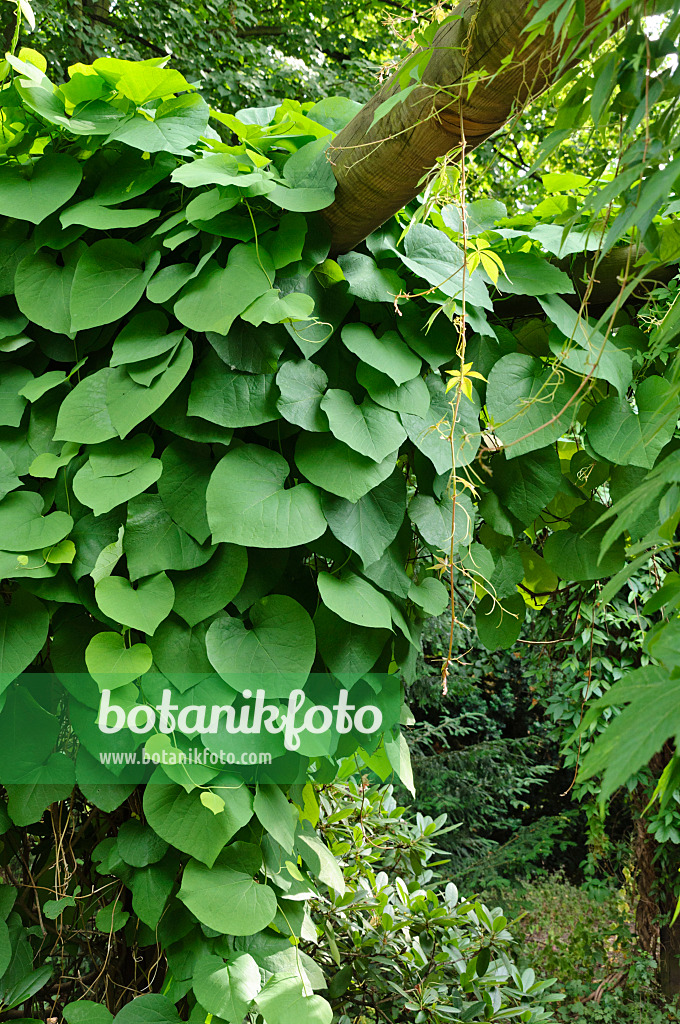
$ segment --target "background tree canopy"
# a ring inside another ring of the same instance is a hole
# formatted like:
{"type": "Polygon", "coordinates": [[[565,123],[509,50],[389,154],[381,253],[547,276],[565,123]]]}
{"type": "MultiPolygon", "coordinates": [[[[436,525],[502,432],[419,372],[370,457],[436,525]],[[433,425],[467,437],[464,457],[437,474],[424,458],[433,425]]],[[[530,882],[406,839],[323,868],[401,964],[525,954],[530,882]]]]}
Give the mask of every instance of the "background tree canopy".
{"type": "MultiPolygon", "coordinates": [[[[568,639],[573,675],[562,657],[550,707],[563,733],[579,732],[569,757],[581,785],[602,804],[627,785],[637,801],[639,891],[650,936],[660,935],[661,978],[668,993],[680,990],[672,815],[677,789],[677,575],[679,370],[677,51],[680,15],[636,3],[548,2],[521,14],[505,0],[487,0],[403,23],[416,48],[364,108],[360,67],[392,56],[399,42],[382,28],[384,9],[297,5],[278,20],[276,8],[97,5],[44,8],[26,50],[9,17],[0,102],[0,547],[0,776],[4,785],[0,1013],[8,1019],[63,1016],[67,1024],[239,1022],[428,1021],[551,1020],[552,986],[513,958],[507,914],[461,895],[434,858],[446,825],[439,814],[407,821],[386,782],[413,788],[406,739],[391,723],[371,742],[357,729],[306,742],[294,759],[280,746],[274,768],[247,772],[102,764],[96,719],[100,692],[111,689],[125,711],[156,706],[165,689],[176,703],[245,705],[243,670],[268,677],[282,703],[298,678],[309,702],[345,682],[358,702],[393,700],[407,726],[417,701],[416,766],[429,742],[437,755],[471,723],[428,721],[421,709],[460,698],[469,634],[489,652],[568,639]],[[517,196],[509,190],[515,136],[505,122],[557,78],[517,155],[517,196]],[[423,696],[422,629],[442,697],[423,696]],[[652,848],[640,815],[656,784],[659,809],[652,848]],[[617,649],[598,652],[598,629],[616,611],[617,649]],[[637,614],[634,641],[620,601],[633,586],[637,614]],[[326,95],[340,74],[353,79],[354,97],[326,95]],[[559,164],[563,146],[578,154],[589,144],[578,170],[559,164]],[[442,642],[427,623],[448,615],[442,642]],[[549,636],[551,611],[565,628],[549,636]]],[[[104,737],[116,755],[225,745],[197,729],[194,735],[104,737]]],[[[527,791],[496,768],[509,808],[527,791]]],[[[33,14],[23,0],[15,15],[29,25],[33,14]]]]}

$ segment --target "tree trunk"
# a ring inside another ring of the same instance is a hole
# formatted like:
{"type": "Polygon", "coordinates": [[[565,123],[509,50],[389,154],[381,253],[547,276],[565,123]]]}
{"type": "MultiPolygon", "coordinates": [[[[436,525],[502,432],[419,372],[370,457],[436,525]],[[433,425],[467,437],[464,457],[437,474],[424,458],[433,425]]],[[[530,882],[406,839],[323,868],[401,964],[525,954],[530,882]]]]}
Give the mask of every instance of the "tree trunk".
{"type": "MultiPolygon", "coordinates": [[[[516,108],[545,89],[551,82],[563,52],[553,44],[551,30],[523,49],[527,37],[522,31],[537,11],[524,0],[463,0],[455,10],[456,20],[444,24],[435,37],[421,83],[373,126],[374,114],[381,104],[400,90],[397,72],[337,136],[328,150],[338,183],[334,203],[322,213],[332,229],[334,254],[350,250],[418,194],[438,158],[454,150],[474,148],[503,126],[516,108]],[[468,95],[467,76],[481,72],[486,74],[468,95]]],[[[586,26],[594,24],[602,5],[600,0],[585,0],[586,26]]]]}

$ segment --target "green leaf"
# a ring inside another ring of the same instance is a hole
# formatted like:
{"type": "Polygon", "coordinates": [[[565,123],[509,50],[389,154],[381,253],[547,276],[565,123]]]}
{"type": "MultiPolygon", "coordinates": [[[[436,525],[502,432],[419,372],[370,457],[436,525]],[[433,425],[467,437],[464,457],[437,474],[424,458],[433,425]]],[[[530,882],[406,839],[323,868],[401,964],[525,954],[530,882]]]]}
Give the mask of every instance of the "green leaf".
{"type": "Polygon", "coordinates": [[[60,510],[43,517],[43,499],[38,493],[27,491],[18,491],[7,495],[0,504],[0,536],[5,550],[21,552],[27,552],[50,547],[66,537],[73,527],[73,518],[60,510]]]}
{"type": "Polygon", "coordinates": [[[100,931],[106,933],[114,933],[124,927],[129,919],[130,915],[124,911],[119,903],[111,903],[101,908],[95,916],[95,927],[100,931]]]}
{"type": "Polygon", "coordinates": [[[638,385],[635,395],[636,415],[626,397],[610,397],[599,403],[592,409],[587,422],[588,439],[597,453],[612,463],[652,468],[661,450],[673,435],[678,416],[678,390],[661,377],[651,375],[638,385]]]}
{"type": "Polygon", "coordinates": [[[422,377],[418,376],[399,385],[395,385],[387,375],[364,363],[360,362],[357,368],[356,375],[358,383],[365,388],[371,398],[379,405],[398,413],[409,414],[422,418],[427,416],[430,404],[430,394],[426,384],[422,377]]]}
{"type": "Polygon", "coordinates": [[[158,262],[158,252],[152,255],[145,261],[141,250],[128,241],[116,239],[103,239],[96,242],[81,255],[75,270],[71,293],[71,331],[78,331],[119,320],[137,304],[158,262]]]}
{"type": "Polygon", "coordinates": [[[301,484],[285,489],[284,485],[291,470],[283,456],[256,445],[244,445],[227,453],[218,464],[210,480],[207,491],[207,512],[213,540],[260,547],[290,547],[309,542],[325,533],[326,525],[318,492],[309,484],[301,484]]]}
{"type": "Polygon", "coordinates": [[[388,477],[395,468],[397,452],[392,453],[379,463],[355,451],[327,434],[302,433],[295,448],[295,460],[299,469],[310,482],[352,502],[358,501],[361,497],[388,477]]]}
{"type": "Polygon", "coordinates": [[[158,217],[161,211],[157,209],[140,208],[134,209],[130,208],[118,209],[102,205],[95,199],[91,198],[71,206],[60,215],[60,222],[64,229],[72,225],[80,225],[97,230],[104,231],[119,229],[129,229],[141,226],[158,217]]]}
{"type": "Polygon", "coordinates": [[[287,596],[273,595],[257,600],[249,610],[251,628],[247,629],[242,620],[224,615],[217,617],[208,630],[206,643],[210,662],[223,679],[236,688],[253,687],[253,676],[268,675],[267,692],[273,696],[286,695],[300,683],[300,677],[308,676],[315,658],[316,644],[314,628],[310,616],[298,602],[287,596]],[[287,676],[298,677],[291,680],[287,676]]]}
{"type": "Polygon", "coordinates": [[[114,341],[110,363],[112,367],[140,362],[162,355],[174,349],[184,336],[185,331],[175,331],[168,334],[168,318],[159,310],[149,310],[134,315],[128,323],[120,332],[114,341]]]}
{"type": "Polygon", "coordinates": [[[410,599],[428,615],[441,616],[449,605],[450,595],[445,585],[436,577],[426,577],[418,584],[412,582],[408,595],[410,599]]]}
{"type": "Polygon", "coordinates": [[[94,478],[99,479],[109,477],[123,476],[143,466],[150,460],[154,450],[154,443],[148,434],[141,433],[125,440],[114,440],[92,447],[89,454],[89,461],[94,478]]]}
{"type": "Polygon", "coordinates": [[[314,617],[318,648],[325,664],[331,672],[339,677],[344,685],[350,685],[371,670],[392,635],[388,629],[374,629],[348,622],[321,603],[314,617]]]}
{"type": "Polygon", "coordinates": [[[30,665],[43,648],[47,639],[49,624],[49,615],[44,605],[33,596],[20,589],[12,594],[11,602],[7,604],[3,601],[0,605],[0,692],[4,690],[14,679],[30,665]]]}
{"type": "Polygon", "coordinates": [[[354,252],[338,257],[338,262],[349,285],[349,294],[370,302],[383,302],[392,304],[397,296],[405,291],[405,286],[403,281],[395,271],[383,268],[379,268],[372,258],[363,254],[354,252]]]}
{"type": "Polygon", "coordinates": [[[287,343],[287,333],[281,325],[263,325],[257,329],[242,320],[236,320],[226,336],[211,332],[207,334],[208,340],[222,361],[231,368],[252,373],[276,373],[279,358],[287,343]]]}
{"type": "Polygon", "coordinates": [[[96,73],[123,95],[134,101],[137,106],[141,106],[150,100],[168,97],[176,93],[189,91],[192,87],[178,71],[161,67],[142,61],[130,61],[106,57],[95,60],[92,66],[96,73]]]}
{"type": "Polygon", "coordinates": [[[256,1004],[268,1024],[290,1024],[294,1021],[304,1024],[332,1024],[333,1012],[329,1003],[320,996],[305,994],[305,987],[299,975],[291,975],[283,978],[275,976],[269,980],[257,998],[256,1004]]]}
{"type": "Polygon", "coordinates": [[[127,557],[128,573],[132,580],[166,570],[186,570],[198,568],[210,559],[215,547],[208,545],[201,546],[174,522],[165,508],[159,495],[144,494],[129,500],[124,542],[124,550],[127,557]]]}
{"type": "Polygon", "coordinates": [[[117,432],[111,421],[107,404],[107,391],[109,379],[112,371],[108,366],[83,378],[66,396],[59,409],[54,439],[82,443],[95,444],[114,438],[117,432]]]}
{"type": "Polygon", "coordinates": [[[276,914],[277,906],[275,894],[269,886],[257,883],[253,877],[260,870],[262,859],[260,850],[251,844],[238,842],[230,845],[210,868],[194,860],[190,861],[185,869],[179,897],[201,923],[221,934],[238,935],[249,935],[254,934],[269,925],[276,914]]]}
{"type": "Polygon", "coordinates": [[[151,635],[171,611],[174,600],[174,588],[166,573],[162,572],[158,574],[141,580],[135,590],[127,579],[117,576],[104,577],[95,587],[95,598],[99,607],[104,614],[113,620],[151,635]]]}
{"type": "Polygon", "coordinates": [[[487,650],[491,651],[508,649],[515,643],[521,631],[526,612],[526,606],[523,599],[518,593],[500,602],[495,602],[488,593],[478,602],[476,610],[476,625],[479,638],[481,642],[487,650]]]}
{"type": "Polygon", "coordinates": [[[406,504],[406,482],[402,473],[398,469],[389,477],[354,503],[340,497],[324,494],[322,498],[323,513],[334,536],[359,555],[364,565],[369,565],[378,560],[395,537],[404,519],[406,504]]]}
{"type": "Polygon", "coordinates": [[[620,349],[608,338],[590,326],[587,321],[558,296],[550,296],[539,301],[549,319],[567,339],[563,345],[550,339],[551,349],[568,368],[585,375],[592,374],[595,378],[607,381],[614,385],[620,396],[624,396],[632,379],[632,362],[630,354],[620,349]]]}
{"type": "Polygon", "coordinates": [[[139,919],[150,928],[155,930],[164,914],[166,904],[175,884],[175,878],[177,871],[177,863],[172,853],[159,863],[155,863],[134,871],[132,878],[129,884],[132,892],[132,909],[139,919]]]}
{"type": "Polygon", "coordinates": [[[257,785],[253,808],[256,816],[263,827],[288,854],[293,852],[298,814],[296,809],[287,799],[280,787],[275,785],[257,785]]]}
{"type": "Polygon", "coordinates": [[[312,212],[326,208],[332,203],[337,183],[327,153],[329,139],[326,137],[304,145],[287,159],[283,171],[283,182],[274,186],[268,193],[268,199],[285,210],[300,212],[312,212]]]}
{"type": "Polygon", "coordinates": [[[280,269],[300,260],[302,256],[307,230],[307,221],[305,217],[297,213],[286,213],[281,217],[276,233],[268,238],[267,244],[275,269],[280,269]]]}
{"type": "Polygon", "coordinates": [[[346,621],[367,627],[391,629],[391,610],[387,598],[361,577],[346,570],[340,576],[336,577],[324,572],[319,573],[318,578],[319,593],[324,604],[333,612],[346,621]]]}
{"type": "Polygon", "coordinates": [[[72,156],[51,153],[40,157],[32,163],[6,163],[0,167],[0,215],[27,221],[37,225],[66,203],[75,194],[82,177],[81,165],[72,156]]]}
{"type": "MultiPolygon", "coordinates": [[[[444,385],[438,375],[431,374],[426,380],[430,398],[430,409],[424,417],[402,414],[401,419],[410,440],[433,464],[438,474],[450,473],[452,468],[452,456],[450,436],[455,404],[455,393],[446,394],[444,385]]],[[[473,401],[461,394],[453,436],[456,469],[470,464],[476,456],[481,442],[481,433],[479,423],[479,399],[473,390],[473,401]]]]}
{"type": "Polygon", "coordinates": [[[166,370],[147,387],[139,385],[132,380],[122,367],[111,369],[106,384],[106,397],[108,413],[116,431],[123,438],[136,426],[158,409],[176,389],[186,375],[192,363],[193,349],[191,342],[186,337],[181,341],[166,370]]]}
{"type": "Polygon", "coordinates": [[[210,1013],[230,1024],[241,1024],[253,1000],[259,992],[261,987],[259,968],[255,960],[248,953],[233,953],[224,957],[210,956],[202,958],[197,964],[193,980],[193,989],[199,1003],[210,1013]]]}
{"type": "Polygon", "coordinates": [[[276,383],[280,393],[277,403],[277,407],[281,415],[289,422],[297,425],[308,431],[321,432],[328,430],[328,420],[321,407],[321,402],[328,384],[328,379],[324,370],[308,360],[287,360],[280,368],[276,377],[276,383]]]}
{"type": "Polygon", "coordinates": [[[621,569],[625,560],[624,538],[620,537],[606,552],[600,560],[600,553],[606,529],[604,525],[583,534],[573,530],[562,530],[550,535],[546,541],[543,550],[544,559],[560,579],[572,581],[585,581],[602,579],[613,575],[621,569]]]}
{"type": "Polygon", "coordinates": [[[280,417],[276,404],[275,377],[270,374],[251,374],[228,370],[216,354],[210,353],[196,369],[188,403],[188,414],[227,427],[240,427],[257,425],[275,420],[280,417]]]}
{"type": "MultiPolygon", "coordinates": [[[[445,233],[428,225],[415,223],[409,229],[404,240],[404,254],[390,246],[408,268],[449,297],[458,299],[462,298],[464,272],[462,251],[449,238],[445,233]]],[[[493,308],[485,285],[480,276],[465,273],[465,292],[467,301],[472,307],[493,308]]]]}
{"type": "Polygon", "coordinates": [[[160,478],[163,468],[161,461],[157,459],[149,459],[142,466],[129,472],[114,476],[95,476],[91,460],[80,468],[73,478],[73,492],[80,502],[93,510],[96,516],[106,513],[146,490],[160,478]]]}
{"type": "Polygon", "coordinates": [[[154,153],[163,151],[183,155],[189,155],[189,147],[195,146],[207,128],[209,113],[209,107],[201,97],[195,94],[177,96],[166,100],[155,110],[153,120],[145,113],[139,112],[131,119],[126,121],[111,134],[110,141],[118,141],[144,152],[154,153]]]}
{"type": "Polygon", "coordinates": [[[324,882],[340,896],[345,895],[346,887],[343,874],[339,863],[328,848],[310,828],[307,830],[298,832],[296,839],[296,850],[314,876],[324,882]]]}
{"type": "Polygon", "coordinates": [[[244,311],[260,296],[271,289],[274,278],[274,268],[268,253],[260,246],[237,244],[231,249],[225,269],[211,260],[197,276],[183,288],[174,306],[175,315],[182,324],[195,330],[227,335],[236,317],[244,311]]]}
{"type": "Polygon", "coordinates": [[[574,294],[575,288],[569,275],[536,254],[524,252],[511,253],[503,252],[501,255],[504,271],[500,273],[496,284],[499,291],[508,294],[536,296],[551,295],[557,293],[561,295],[574,294]]]}
{"type": "Polygon", "coordinates": [[[161,672],[181,690],[185,690],[191,680],[211,675],[212,671],[207,657],[205,638],[208,624],[200,623],[190,627],[173,615],[162,622],[149,642],[154,658],[156,668],[161,672]]]}
{"type": "Polygon", "coordinates": [[[529,525],[550,502],[558,491],[562,478],[562,474],[559,456],[553,447],[546,447],[508,461],[503,455],[494,456],[492,484],[503,505],[525,526],[529,525]]]}
{"type": "Polygon", "coordinates": [[[168,848],[167,842],[156,834],[153,829],[136,818],[130,818],[120,826],[116,840],[118,853],[126,864],[135,867],[145,867],[162,859],[168,848]]]}
{"type": "Polygon", "coordinates": [[[112,1024],[113,1020],[113,1014],[103,1005],[87,1000],[77,1000],[66,1005],[63,1010],[63,1015],[67,1024],[112,1024]]]}
{"type": "MultiPolygon", "coordinates": [[[[423,540],[434,548],[449,554],[451,545],[454,508],[451,496],[445,494],[440,502],[430,495],[418,494],[411,501],[408,508],[409,519],[417,528],[423,540]]],[[[456,496],[454,540],[454,553],[462,545],[467,545],[472,538],[474,527],[474,512],[470,498],[465,493],[456,496]]]]}
{"type": "Polygon", "coordinates": [[[182,1024],[175,1005],[165,996],[158,994],[147,994],[141,996],[137,996],[127,1003],[115,1017],[113,1024],[182,1024]]]}
{"type": "Polygon", "coordinates": [[[211,559],[204,565],[193,570],[170,574],[175,590],[174,612],[182,617],[188,625],[193,626],[224,609],[239,592],[245,578],[248,564],[247,550],[243,547],[231,544],[220,544],[211,559]]]}
{"type": "Polygon", "coordinates": [[[94,636],[86,648],[85,659],[88,671],[101,690],[119,688],[132,682],[150,670],[152,663],[152,652],[146,644],[137,643],[128,648],[122,635],[114,632],[103,632],[94,636]]]}
{"type": "Polygon", "coordinates": [[[421,360],[404,343],[395,332],[387,332],[378,339],[368,326],[356,323],[347,325],[342,329],[341,335],[344,345],[364,362],[385,374],[398,386],[419,375],[421,368],[421,360]]]}
{"type": "Polygon", "coordinates": [[[18,307],[32,322],[56,334],[69,334],[71,330],[70,299],[75,270],[83,248],[80,242],[56,254],[43,249],[27,257],[18,265],[15,278],[15,294],[18,307]]]}
{"type": "Polygon", "coordinates": [[[180,786],[169,783],[160,767],[144,789],[144,811],[146,819],[156,833],[173,846],[211,868],[220,853],[238,831],[248,823],[253,814],[253,798],[248,788],[235,777],[226,775],[220,776],[211,783],[211,788],[225,799],[225,809],[215,816],[200,800],[201,791],[197,788],[187,792],[180,786]]]}
{"type": "Polygon", "coordinates": [[[332,434],[353,449],[379,463],[398,448],[406,438],[406,434],[396,414],[376,404],[368,397],[358,406],[349,392],[338,389],[329,389],[321,401],[320,406],[327,416],[332,434]]]}
{"type": "Polygon", "coordinates": [[[550,444],[567,431],[576,415],[579,402],[573,400],[578,385],[575,379],[561,379],[557,372],[549,367],[544,368],[539,360],[529,355],[514,353],[501,357],[489,374],[486,398],[491,427],[507,450],[506,456],[512,459],[550,444]]]}
{"type": "Polygon", "coordinates": [[[28,401],[18,393],[33,379],[31,372],[24,367],[11,364],[2,363],[2,375],[0,379],[0,425],[18,427],[28,401]]]}
{"type": "Polygon", "coordinates": [[[207,540],[210,530],[206,514],[206,492],[210,476],[214,468],[214,463],[205,446],[194,444],[179,439],[165,449],[162,456],[163,473],[158,485],[158,491],[165,507],[174,521],[201,544],[207,540]]]}

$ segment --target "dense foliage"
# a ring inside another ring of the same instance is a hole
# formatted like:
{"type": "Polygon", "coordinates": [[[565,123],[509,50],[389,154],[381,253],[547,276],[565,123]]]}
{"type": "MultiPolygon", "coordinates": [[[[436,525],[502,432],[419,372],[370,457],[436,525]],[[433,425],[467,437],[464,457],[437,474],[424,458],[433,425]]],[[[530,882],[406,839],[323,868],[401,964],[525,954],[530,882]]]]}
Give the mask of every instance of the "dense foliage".
{"type": "MultiPolygon", "coordinates": [[[[573,87],[557,132],[569,131],[585,107],[596,121],[622,124],[617,171],[606,184],[573,173],[544,175],[545,200],[514,218],[499,200],[421,205],[375,232],[359,251],[329,259],[330,237],[320,212],[333,202],[335,180],[325,147],[357,106],[339,97],[213,115],[204,99],[160,57],[137,63],[107,57],[71,66],[68,81],[54,85],[38,53],[8,54],[1,96],[0,229],[0,482],[1,640],[0,776],[5,784],[2,1010],[64,1015],[68,1024],[171,1024],[259,1015],[269,1024],[329,1024],[323,976],[297,952],[308,941],[318,963],[338,965],[339,947],[319,917],[327,897],[340,917],[353,906],[356,862],[341,868],[318,834],[317,788],[358,767],[410,783],[405,741],[394,731],[366,746],[358,731],[304,747],[293,768],[280,749],[281,776],[146,766],[143,778],[100,764],[99,692],[110,687],[125,710],[155,706],[166,688],[178,703],[241,705],[249,677],[266,674],[282,701],[301,679],[308,699],[343,680],[364,703],[415,677],[421,623],[474,587],[478,638],[490,651],[513,645],[527,615],[562,589],[614,577],[609,597],[626,581],[627,536],[646,565],[651,550],[670,546],[677,521],[678,309],[671,287],[657,301],[655,322],[637,319],[640,279],[678,259],[674,115],[678,79],[662,45],[652,49],[638,22],[596,77],[573,87]],[[576,298],[584,270],[622,241],[623,290],[598,325],[576,298]]],[[[422,867],[416,860],[407,886],[384,878],[373,889],[382,932],[363,922],[356,944],[357,978],[371,991],[379,982],[370,963],[377,940],[398,954],[409,990],[385,993],[394,1020],[406,1008],[435,1023],[464,1007],[466,1020],[544,1019],[544,987],[506,960],[505,919],[480,905],[420,892],[422,867]],[[385,916],[424,935],[411,953],[385,916]],[[457,973],[436,960],[443,949],[457,973]]],[[[632,702],[588,753],[587,772],[606,770],[607,793],[644,765],[675,728],[676,618],[652,629],[646,648],[656,662],[611,689],[602,702],[632,702]]],[[[115,754],[185,748],[186,738],[125,733],[109,741],[115,754]]],[[[332,970],[329,995],[361,1008],[361,984],[332,970]]],[[[679,581],[670,573],[648,612],[676,601],[679,581]]],[[[348,854],[331,806],[326,834],[340,855],[348,854]]],[[[197,732],[190,741],[219,752],[221,740],[197,732]]],[[[444,682],[456,668],[450,647],[443,652],[444,682]]],[[[351,839],[361,850],[362,824],[354,824],[351,839]]],[[[356,957],[343,945],[343,971],[356,957]]]]}

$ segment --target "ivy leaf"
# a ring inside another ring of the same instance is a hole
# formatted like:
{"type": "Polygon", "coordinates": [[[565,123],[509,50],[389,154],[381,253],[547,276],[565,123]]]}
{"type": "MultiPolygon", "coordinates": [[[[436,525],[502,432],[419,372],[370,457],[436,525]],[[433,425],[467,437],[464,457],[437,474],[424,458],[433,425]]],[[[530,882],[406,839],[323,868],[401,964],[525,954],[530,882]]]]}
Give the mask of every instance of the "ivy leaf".
{"type": "Polygon", "coordinates": [[[251,628],[247,629],[242,620],[224,615],[217,617],[208,630],[206,642],[209,660],[221,677],[232,686],[240,690],[253,686],[253,676],[267,675],[267,692],[273,696],[286,696],[306,679],[313,665],[316,649],[315,631],[310,616],[298,602],[288,596],[274,595],[262,598],[253,604],[249,612],[251,628]]]}
{"type": "Polygon", "coordinates": [[[284,484],[291,470],[283,456],[256,445],[244,445],[227,453],[218,464],[208,484],[206,499],[208,520],[214,541],[225,541],[246,546],[267,547],[290,547],[309,542],[325,533],[326,525],[318,492],[309,484],[299,484],[285,490],[284,484]]]}
{"type": "Polygon", "coordinates": [[[186,866],[179,895],[180,899],[201,923],[221,934],[238,935],[250,935],[260,931],[271,923],[278,909],[274,890],[266,885],[257,883],[253,877],[260,870],[262,859],[260,850],[251,844],[238,842],[232,844],[224,850],[211,868],[192,860],[186,866]]]}
{"type": "Polygon", "coordinates": [[[241,1024],[251,1004],[261,989],[260,973],[257,963],[248,953],[232,953],[225,957],[207,956],[198,961],[193,980],[193,989],[199,1003],[210,1013],[231,1024],[241,1024]]]}
{"type": "Polygon", "coordinates": [[[156,575],[142,579],[135,590],[127,579],[117,576],[104,577],[95,587],[95,598],[101,611],[111,619],[151,635],[171,611],[174,600],[174,588],[166,573],[162,572],[156,575]]]}

